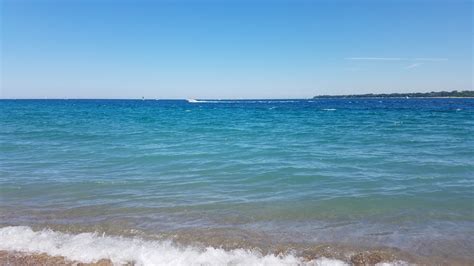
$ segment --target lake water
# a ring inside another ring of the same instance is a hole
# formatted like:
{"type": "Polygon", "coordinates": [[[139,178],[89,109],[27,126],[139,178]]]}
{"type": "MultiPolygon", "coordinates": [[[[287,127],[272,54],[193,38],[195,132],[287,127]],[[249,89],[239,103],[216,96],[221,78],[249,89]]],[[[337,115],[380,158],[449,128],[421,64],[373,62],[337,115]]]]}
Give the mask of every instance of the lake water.
{"type": "Polygon", "coordinates": [[[0,100],[0,250],[47,253],[85,262],[108,258],[117,263],[132,262],[143,265],[166,264],[348,264],[351,256],[359,252],[378,250],[395,261],[421,262],[426,261],[474,263],[474,99],[316,99],[312,100],[178,101],[146,100],[0,100]]]}

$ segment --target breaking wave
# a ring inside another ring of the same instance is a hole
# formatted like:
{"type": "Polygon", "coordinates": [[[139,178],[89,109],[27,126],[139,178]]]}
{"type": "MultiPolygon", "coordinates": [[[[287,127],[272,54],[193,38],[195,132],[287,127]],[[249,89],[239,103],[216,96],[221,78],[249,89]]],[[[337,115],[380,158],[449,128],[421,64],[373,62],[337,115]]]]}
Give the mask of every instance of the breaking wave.
{"type": "Polygon", "coordinates": [[[61,256],[72,261],[87,263],[93,263],[103,259],[108,259],[115,265],[120,265],[130,263],[137,265],[347,265],[345,262],[333,259],[323,258],[308,261],[290,254],[286,255],[262,254],[257,251],[241,249],[227,250],[211,247],[204,248],[179,246],[169,241],[150,241],[137,238],[130,238],[102,235],[95,233],[67,234],[46,229],[39,231],[34,231],[28,226],[11,226],[0,228],[0,250],[30,253],[45,253],[51,256],[61,256]]]}

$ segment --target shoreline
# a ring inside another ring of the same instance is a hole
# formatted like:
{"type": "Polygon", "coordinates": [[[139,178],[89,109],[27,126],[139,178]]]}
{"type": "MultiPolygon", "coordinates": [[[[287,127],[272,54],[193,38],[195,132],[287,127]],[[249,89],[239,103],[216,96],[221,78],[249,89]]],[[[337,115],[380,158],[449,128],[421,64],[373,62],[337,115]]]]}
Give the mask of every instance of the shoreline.
{"type": "MultiPolygon", "coordinates": [[[[116,265],[112,260],[105,258],[92,262],[83,262],[75,260],[71,260],[64,256],[53,256],[46,253],[33,253],[14,251],[10,251],[0,250],[0,264],[5,265],[58,265],[91,266],[109,266],[116,265]]],[[[358,266],[383,264],[384,265],[404,265],[408,263],[400,261],[385,261],[383,255],[365,252],[363,253],[359,253],[351,257],[350,261],[344,261],[321,257],[313,259],[305,259],[301,261],[302,265],[353,265],[358,266]]],[[[126,265],[133,265],[137,262],[131,261],[124,264],[126,265]]]]}
{"type": "Polygon", "coordinates": [[[304,245],[291,244],[285,245],[281,244],[268,248],[261,246],[225,245],[216,241],[213,245],[211,239],[206,243],[199,244],[181,239],[146,240],[141,238],[108,235],[96,233],[86,233],[72,234],[46,229],[35,231],[25,226],[0,227],[0,264],[13,265],[76,265],[87,266],[132,265],[180,265],[193,263],[211,265],[233,264],[240,265],[256,264],[285,265],[408,265],[416,264],[427,265],[472,265],[474,260],[459,258],[448,258],[440,254],[436,256],[424,257],[389,247],[358,247],[334,244],[304,245]]]}
{"type": "Polygon", "coordinates": [[[394,97],[354,97],[334,96],[330,96],[328,97],[316,97],[312,98],[312,100],[321,99],[474,99],[474,97],[457,97],[453,96],[439,97],[394,97]]]}

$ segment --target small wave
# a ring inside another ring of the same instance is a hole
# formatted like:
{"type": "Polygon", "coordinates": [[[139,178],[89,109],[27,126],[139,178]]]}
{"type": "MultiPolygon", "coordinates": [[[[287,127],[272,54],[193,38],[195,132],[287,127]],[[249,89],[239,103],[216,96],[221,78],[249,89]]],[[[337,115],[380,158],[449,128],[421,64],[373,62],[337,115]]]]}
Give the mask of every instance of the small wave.
{"type": "Polygon", "coordinates": [[[327,108],[322,110],[326,111],[336,111],[336,109],[332,108],[327,108]]]}
{"type": "Polygon", "coordinates": [[[115,266],[130,263],[138,265],[347,265],[345,262],[333,259],[323,258],[307,261],[292,255],[263,255],[256,251],[242,249],[226,250],[219,248],[208,247],[202,249],[195,247],[181,247],[174,244],[170,241],[149,241],[137,238],[129,238],[100,235],[96,233],[81,233],[76,235],[57,232],[47,229],[40,231],[34,231],[28,226],[10,226],[0,228],[0,250],[15,252],[36,253],[45,253],[51,256],[62,256],[70,260],[86,263],[93,263],[103,259],[109,259],[115,266]]]}

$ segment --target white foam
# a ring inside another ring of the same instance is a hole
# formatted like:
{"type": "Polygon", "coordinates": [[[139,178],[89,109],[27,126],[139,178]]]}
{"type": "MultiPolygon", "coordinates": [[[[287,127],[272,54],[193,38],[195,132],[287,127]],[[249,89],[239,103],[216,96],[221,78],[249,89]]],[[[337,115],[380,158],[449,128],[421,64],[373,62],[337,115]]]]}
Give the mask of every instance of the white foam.
{"type": "Polygon", "coordinates": [[[0,250],[33,253],[46,253],[52,256],[62,256],[70,260],[88,263],[96,262],[101,259],[109,259],[117,266],[131,261],[137,265],[338,265],[348,265],[342,261],[324,258],[311,261],[303,261],[299,258],[292,255],[279,256],[273,255],[263,255],[255,251],[236,249],[228,251],[218,248],[209,247],[204,249],[199,249],[195,247],[179,247],[168,241],[148,241],[141,239],[99,235],[94,233],[68,234],[50,230],[34,231],[29,227],[23,226],[0,227],[0,250]]]}
{"type": "Polygon", "coordinates": [[[190,103],[231,103],[236,101],[229,101],[213,100],[201,100],[191,99],[187,99],[187,102],[190,103]]]}

